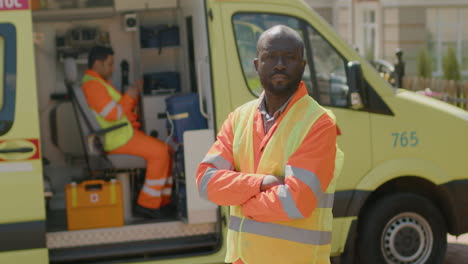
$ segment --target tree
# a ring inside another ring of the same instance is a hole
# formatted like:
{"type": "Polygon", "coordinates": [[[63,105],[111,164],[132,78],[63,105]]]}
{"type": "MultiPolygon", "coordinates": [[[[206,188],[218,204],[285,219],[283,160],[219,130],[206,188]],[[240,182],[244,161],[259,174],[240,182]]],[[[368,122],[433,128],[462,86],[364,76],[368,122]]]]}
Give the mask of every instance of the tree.
{"type": "Polygon", "coordinates": [[[430,78],[432,77],[432,61],[428,54],[427,50],[426,48],[422,48],[419,52],[418,57],[418,63],[417,68],[419,77],[430,78]]]}
{"type": "Polygon", "coordinates": [[[452,47],[448,47],[447,52],[444,56],[443,59],[443,68],[444,78],[448,80],[456,80],[456,81],[460,80],[460,73],[458,61],[456,57],[455,52],[452,47]]]}

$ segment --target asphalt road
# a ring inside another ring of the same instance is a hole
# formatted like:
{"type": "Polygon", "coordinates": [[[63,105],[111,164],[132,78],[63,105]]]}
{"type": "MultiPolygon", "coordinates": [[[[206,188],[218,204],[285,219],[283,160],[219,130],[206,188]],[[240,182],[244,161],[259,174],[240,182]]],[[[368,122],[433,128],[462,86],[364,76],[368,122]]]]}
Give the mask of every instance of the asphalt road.
{"type": "MultiPolygon", "coordinates": [[[[468,233],[458,237],[454,237],[450,235],[448,237],[448,244],[446,256],[444,263],[445,264],[468,264],[468,233]]],[[[332,264],[340,264],[339,260],[334,260],[334,263],[332,260],[332,264]]]]}
{"type": "Polygon", "coordinates": [[[457,238],[452,236],[448,236],[448,245],[447,252],[444,264],[468,264],[468,234],[463,234],[465,235],[460,236],[457,238]]]}

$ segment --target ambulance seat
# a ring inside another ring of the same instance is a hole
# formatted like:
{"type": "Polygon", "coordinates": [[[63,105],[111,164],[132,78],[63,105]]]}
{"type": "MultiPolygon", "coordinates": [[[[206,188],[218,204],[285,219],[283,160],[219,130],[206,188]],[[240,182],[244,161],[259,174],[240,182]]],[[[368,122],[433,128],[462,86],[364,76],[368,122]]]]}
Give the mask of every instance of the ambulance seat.
{"type": "Polygon", "coordinates": [[[87,102],[78,79],[78,72],[76,63],[73,58],[65,58],[64,60],[65,80],[67,88],[72,98],[72,102],[78,119],[81,134],[85,151],[86,158],[90,169],[108,169],[112,168],[119,169],[123,169],[146,168],[146,161],[142,158],[134,155],[112,154],[106,154],[100,144],[96,142],[104,143],[104,137],[105,133],[121,128],[123,126],[118,126],[103,130],[99,125],[87,102]]]}

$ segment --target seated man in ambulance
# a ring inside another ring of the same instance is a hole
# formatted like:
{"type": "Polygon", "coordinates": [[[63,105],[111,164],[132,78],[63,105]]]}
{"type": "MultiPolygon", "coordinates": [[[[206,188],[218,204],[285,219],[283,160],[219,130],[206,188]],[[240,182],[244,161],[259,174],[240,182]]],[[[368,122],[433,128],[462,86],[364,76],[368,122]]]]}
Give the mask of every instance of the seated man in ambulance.
{"type": "Polygon", "coordinates": [[[88,59],[88,67],[82,80],[82,88],[89,105],[102,129],[124,123],[128,125],[105,134],[104,150],[110,154],[125,154],[139,156],[146,160],[147,166],[144,185],[140,191],[135,211],[149,217],[157,217],[161,215],[160,208],[170,203],[172,185],[172,161],[169,153],[173,151],[170,146],[159,140],[146,134],[138,129],[140,125],[137,121],[137,115],[133,112],[142,88],[140,83],[127,89],[126,93],[122,95],[109,81],[114,71],[114,53],[111,47],[97,46],[90,51],[88,59]]]}

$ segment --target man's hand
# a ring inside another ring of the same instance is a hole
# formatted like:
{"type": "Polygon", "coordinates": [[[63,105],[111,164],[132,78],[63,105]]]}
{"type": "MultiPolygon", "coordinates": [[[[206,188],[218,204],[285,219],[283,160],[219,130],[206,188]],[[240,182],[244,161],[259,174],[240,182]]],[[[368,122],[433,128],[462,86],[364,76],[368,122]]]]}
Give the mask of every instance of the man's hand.
{"type": "Polygon", "coordinates": [[[266,175],[263,180],[260,189],[262,192],[272,188],[275,186],[284,184],[284,180],[278,177],[271,175],[266,175]]]}
{"type": "Polygon", "coordinates": [[[126,92],[131,98],[136,99],[138,98],[139,92],[137,88],[133,86],[129,86],[126,92]]]}
{"type": "Polygon", "coordinates": [[[143,82],[142,80],[138,80],[135,85],[131,86],[129,86],[126,93],[131,97],[134,99],[137,99],[139,94],[142,92],[143,86],[143,82]]]}

